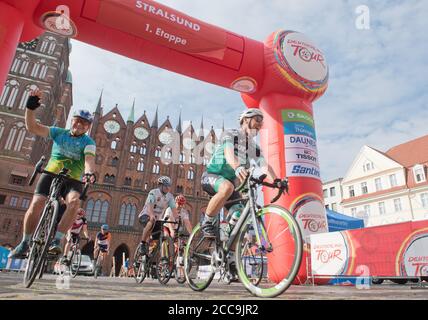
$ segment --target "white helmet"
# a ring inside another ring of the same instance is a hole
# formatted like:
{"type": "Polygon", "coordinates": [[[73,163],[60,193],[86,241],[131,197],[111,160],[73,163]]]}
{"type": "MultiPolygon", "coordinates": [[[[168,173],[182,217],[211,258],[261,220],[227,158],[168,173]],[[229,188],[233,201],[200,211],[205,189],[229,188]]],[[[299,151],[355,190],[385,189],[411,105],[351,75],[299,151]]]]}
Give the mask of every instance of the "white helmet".
{"type": "Polygon", "coordinates": [[[262,111],[257,108],[249,108],[242,112],[239,118],[239,122],[242,123],[243,119],[246,118],[251,118],[257,116],[265,117],[264,116],[262,112],[262,111]]]}

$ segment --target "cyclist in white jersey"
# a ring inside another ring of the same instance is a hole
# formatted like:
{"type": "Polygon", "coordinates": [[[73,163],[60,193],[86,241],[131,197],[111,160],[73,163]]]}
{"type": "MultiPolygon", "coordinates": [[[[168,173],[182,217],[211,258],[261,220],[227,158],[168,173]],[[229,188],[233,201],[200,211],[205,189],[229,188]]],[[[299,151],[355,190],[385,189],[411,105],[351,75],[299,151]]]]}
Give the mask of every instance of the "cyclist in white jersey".
{"type": "Polygon", "coordinates": [[[170,192],[171,186],[171,178],[162,175],[158,180],[159,188],[151,190],[148,195],[145,205],[139,215],[139,220],[144,228],[140,248],[141,255],[147,254],[147,241],[151,234],[160,230],[161,224],[157,222],[162,216],[166,208],[170,206],[174,217],[178,217],[174,197],[170,192]]]}
{"type": "MultiPolygon", "coordinates": [[[[174,224],[166,224],[165,226],[169,231],[170,237],[174,238],[176,230],[177,231],[182,234],[186,235],[190,235],[192,231],[192,224],[191,224],[188,210],[186,210],[184,206],[187,201],[184,196],[180,194],[175,199],[176,207],[179,219],[181,220],[180,228],[178,231],[177,228],[178,226],[174,224]]],[[[171,208],[167,208],[164,215],[163,220],[166,220],[174,222],[176,221],[173,216],[171,208]]]]}

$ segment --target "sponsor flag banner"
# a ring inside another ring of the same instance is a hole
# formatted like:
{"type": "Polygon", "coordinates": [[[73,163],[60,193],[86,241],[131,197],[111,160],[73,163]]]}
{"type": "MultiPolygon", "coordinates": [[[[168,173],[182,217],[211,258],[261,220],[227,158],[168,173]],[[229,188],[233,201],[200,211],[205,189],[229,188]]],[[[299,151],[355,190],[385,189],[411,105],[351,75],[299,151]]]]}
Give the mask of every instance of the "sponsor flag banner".
{"type": "Polygon", "coordinates": [[[313,118],[311,114],[300,110],[292,109],[285,109],[281,111],[284,127],[284,134],[286,161],[286,175],[289,177],[303,177],[321,180],[318,158],[316,137],[313,118]]]}
{"type": "Polygon", "coordinates": [[[428,221],[422,221],[406,222],[397,224],[321,234],[314,234],[310,236],[311,271],[313,275],[326,276],[349,276],[362,277],[366,276],[389,277],[428,277],[428,221]]]}

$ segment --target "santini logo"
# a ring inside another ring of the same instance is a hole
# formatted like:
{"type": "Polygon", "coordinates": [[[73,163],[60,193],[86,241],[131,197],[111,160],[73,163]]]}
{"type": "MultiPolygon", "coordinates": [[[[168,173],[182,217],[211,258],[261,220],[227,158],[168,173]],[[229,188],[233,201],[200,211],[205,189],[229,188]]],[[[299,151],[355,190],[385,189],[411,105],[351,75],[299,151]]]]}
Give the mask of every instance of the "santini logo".
{"type": "Polygon", "coordinates": [[[305,174],[320,177],[320,171],[315,168],[307,167],[300,165],[294,165],[292,170],[292,174],[305,174]]]}

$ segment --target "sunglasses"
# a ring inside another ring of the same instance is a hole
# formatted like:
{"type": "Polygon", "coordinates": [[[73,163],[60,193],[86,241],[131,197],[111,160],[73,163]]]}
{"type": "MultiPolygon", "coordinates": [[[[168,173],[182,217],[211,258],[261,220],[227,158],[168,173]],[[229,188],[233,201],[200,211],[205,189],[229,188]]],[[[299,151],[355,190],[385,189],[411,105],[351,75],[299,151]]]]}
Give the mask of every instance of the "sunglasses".
{"type": "Polygon", "coordinates": [[[263,122],[263,117],[261,116],[256,116],[251,119],[255,119],[256,122],[261,123],[263,122]]]}

